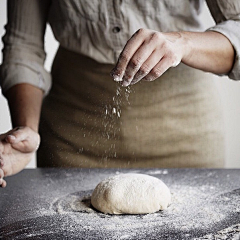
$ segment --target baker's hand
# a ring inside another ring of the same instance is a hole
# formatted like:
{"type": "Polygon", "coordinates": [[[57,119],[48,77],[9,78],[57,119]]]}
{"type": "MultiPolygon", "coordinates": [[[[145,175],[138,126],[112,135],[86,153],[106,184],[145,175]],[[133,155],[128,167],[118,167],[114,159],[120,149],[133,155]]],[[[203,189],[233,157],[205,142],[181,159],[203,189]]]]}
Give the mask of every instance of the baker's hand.
{"type": "Polygon", "coordinates": [[[167,33],[163,33],[147,29],[139,29],[128,41],[120,55],[117,63],[111,73],[115,81],[122,81],[122,85],[126,86],[134,84],[142,80],[148,81],[152,81],[161,76],[165,71],[171,67],[177,66],[181,61],[186,50],[183,43],[181,34],[177,32],[167,33]]]}
{"type": "Polygon", "coordinates": [[[30,161],[33,157],[36,150],[37,150],[40,143],[40,138],[39,134],[28,127],[18,127],[6,133],[0,135],[0,187],[6,187],[6,182],[3,178],[17,173],[23,169],[30,161]]]}

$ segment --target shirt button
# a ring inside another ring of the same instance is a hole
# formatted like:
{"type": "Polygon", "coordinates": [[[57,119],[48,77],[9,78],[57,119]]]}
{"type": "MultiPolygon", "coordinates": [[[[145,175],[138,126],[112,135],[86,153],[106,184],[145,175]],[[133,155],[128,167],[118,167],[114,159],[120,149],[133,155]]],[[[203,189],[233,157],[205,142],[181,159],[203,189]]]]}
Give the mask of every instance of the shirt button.
{"type": "Polygon", "coordinates": [[[117,33],[121,31],[120,27],[116,26],[112,29],[113,33],[117,33]]]}

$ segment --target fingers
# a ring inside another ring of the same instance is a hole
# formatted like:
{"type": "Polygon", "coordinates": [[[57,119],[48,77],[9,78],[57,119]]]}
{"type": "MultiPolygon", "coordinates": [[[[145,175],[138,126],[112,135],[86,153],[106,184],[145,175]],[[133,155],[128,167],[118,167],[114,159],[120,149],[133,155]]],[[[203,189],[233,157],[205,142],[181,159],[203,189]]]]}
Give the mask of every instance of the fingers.
{"type": "Polygon", "coordinates": [[[4,176],[4,172],[1,168],[3,167],[2,152],[2,148],[3,150],[2,145],[1,143],[0,145],[1,146],[0,153],[0,187],[6,187],[6,182],[3,178],[4,176]]]}
{"type": "Polygon", "coordinates": [[[19,130],[23,127],[17,127],[13,129],[6,133],[4,138],[6,142],[11,143],[11,144],[16,143],[22,140],[23,140],[24,136],[20,134],[22,133],[20,132],[19,134],[19,130]]]}
{"type": "MultiPolygon", "coordinates": [[[[0,168],[0,181],[3,179],[4,176],[4,173],[3,170],[0,168]]],[[[0,167],[1,167],[1,164],[0,164],[0,167]]],[[[1,182],[0,183],[1,183],[1,182]]]]}
{"type": "Polygon", "coordinates": [[[151,55],[142,65],[133,78],[130,84],[132,85],[135,84],[141,80],[151,72],[151,71],[157,64],[160,60],[158,59],[161,59],[158,52],[156,51],[154,51],[151,55]]]}
{"type": "Polygon", "coordinates": [[[177,66],[180,62],[182,58],[182,50],[180,45],[177,45],[175,40],[179,37],[176,33],[170,34],[165,34],[158,32],[146,29],[139,29],[127,43],[123,50],[115,67],[112,72],[112,75],[115,81],[121,81],[123,86],[133,85],[143,79],[148,81],[152,81],[159,77],[166,71],[171,67],[177,66]]]}
{"type": "MultiPolygon", "coordinates": [[[[6,187],[6,181],[2,178],[4,177],[4,173],[2,169],[0,167],[0,187],[4,187],[2,188],[6,187]]],[[[1,165],[0,164],[0,166],[1,166],[1,165]]]]}
{"type": "Polygon", "coordinates": [[[115,82],[116,81],[122,81],[126,69],[129,62],[133,55],[142,44],[144,40],[144,38],[142,37],[144,29],[140,29],[129,39],[120,55],[117,63],[115,67],[112,71],[111,74],[115,82]]]}
{"type": "Polygon", "coordinates": [[[27,127],[17,127],[19,128],[15,128],[7,133],[5,137],[5,140],[6,142],[11,144],[15,149],[26,153],[36,151],[39,145],[40,141],[40,137],[38,133],[34,132],[31,128],[27,127]]]}
{"type": "Polygon", "coordinates": [[[6,187],[7,183],[3,178],[17,173],[23,169],[29,162],[32,158],[40,142],[39,134],[34,131],[30,128],[26,127],[22,127],[20,128],[16,128],[4,134],[0,134],[0,187],[6,187]]]}
{"type": "Polygon", "coordinates": [[[0,179],[0,187],[5,188],[7,184],[5,180],[4,179],[0,179]]]}
{"type": "Polygon", "coordinates": [[[153,40],[152,38],[146,41],[142,44],[134,55],[133,55],[126,68],[125,73],[123,77],[123,81],[122,86],[127,86],[131,84],[133,80],[136,81],[142,76],[147,75],[150,71],[157,63],[162,56],[161,53],[156,53],[155,49],[155,44],[150,45],[150,41],[154,41],[153,40]]]}
{"type": "Polygon", "coordinates": [[[150,72],[150,73],[146,75],[143,79],[145,81],[152,81],[158,78],[171,67],[175,64],[177,64],[175,60],[168,57],[163,57],[150,72]]]}

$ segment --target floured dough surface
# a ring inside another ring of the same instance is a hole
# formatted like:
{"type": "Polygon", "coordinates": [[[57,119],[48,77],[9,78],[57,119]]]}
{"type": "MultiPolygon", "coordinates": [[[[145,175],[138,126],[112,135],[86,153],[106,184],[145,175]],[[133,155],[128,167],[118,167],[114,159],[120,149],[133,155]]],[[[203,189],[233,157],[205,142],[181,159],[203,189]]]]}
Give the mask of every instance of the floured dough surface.
{"type": "Polygon", "coordinates": [[[93,207],[100,211],[104,213],[113,214],[143,214],[152,213],[157,211],[166,209],[170,205],[171,201],[171,194],[169,188],[160,180],[158,178],[143,174],[130,173],[126,174],[120,174],[109,178],[99,183],[94,190],[91,197],[91,203],[93,207]]]}

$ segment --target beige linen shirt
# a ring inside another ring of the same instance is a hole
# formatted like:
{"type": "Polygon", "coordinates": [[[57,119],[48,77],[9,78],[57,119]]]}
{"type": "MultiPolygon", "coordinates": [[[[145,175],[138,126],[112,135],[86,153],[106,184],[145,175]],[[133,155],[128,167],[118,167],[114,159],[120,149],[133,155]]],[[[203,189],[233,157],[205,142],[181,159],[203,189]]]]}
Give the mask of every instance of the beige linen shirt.
{"type": "MultiPolygon", "coordinates": [[[[51,25],[55,37],[59,42],[62,47],[84,55],[88,56],[101,63],[109,63],[114,64],[127,41],[132,35],[136,31],[140,28],[148,28],[163,32],[176,31],[203,31],[202,24],[200,20],[199,14],[202,8],[203,0],[101,0],[8,0],[8,22],[6,26],[6,32],[3,38],[4,47],[3,50],[3,61],[0,70],[0,84],[2,88],[3,94],[10,88],[15,85],[21,83],[29,83],[41,89],[47,94],[51,86],[51,75],[44,68],[45,53],[44,48],[44,36],[47,22],[51,25]]],[[[207,0],[208,6],[217,24],[208,30],[220,32],[228,38],[234,47],[236,52],[234,66],[228,75],[231,79],[240,80],[240,0],[207,0]]]]}

